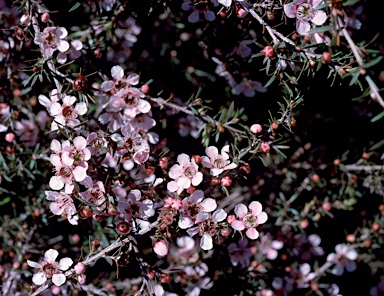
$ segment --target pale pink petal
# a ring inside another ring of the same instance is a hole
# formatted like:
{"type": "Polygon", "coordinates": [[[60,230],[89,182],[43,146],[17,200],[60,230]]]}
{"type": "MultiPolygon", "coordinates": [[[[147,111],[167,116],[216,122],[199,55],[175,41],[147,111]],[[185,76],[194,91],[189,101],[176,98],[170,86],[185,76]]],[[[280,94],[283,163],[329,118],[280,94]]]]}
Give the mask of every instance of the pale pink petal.
{"type": "Polygon", "coordinates": [[[175,179],[181,176],[183,173],[182,169],[181,169],[180,165],[176,164],[172,166],[169,173],[169,177],[173,179],[175,179]]]}
{"type": "Polygon", "coordinates": [[[248,211],[247,207],[243,204],[241,203],[236,205],[234,211],[237,216],[241,219],[247,214],[248,214],[248,211]]]}
{"type": "Polygon", "coordinates": [[[231,227],[236,230],[241,231],[244,229],[245,229],[244,223],[242,221],[236,220],[231,223],[231,227]]]}
{"type": "Polygon", "coordinates": [[[113,66],[111,69],[111,75],[114,79],[119,80],[121,80],[122,79],[124,75],[124,71],[122,67],[118,66],[113,66]]]}
{"type": "Polygon", "coordinates": [[[36,268],[40,268],[41,266],[42,265],[38,263],[33,261],[27,260],[27,264],[32,267],[36,268]]]}
{"type": "Polygon", "coordinates": [[[57,58],[56,58],[58,63],[63,64],[67,61],[67,55],[65,53],[61,52],[59,52],[57,56],[57,58]]]}
{"type": "Polygon", "coordinates": [[[212,160],[214,160],[218,154],[218,149],[214,146],[209,146],[211,147],[207,147],[205,151],[206,155],[212,160]]]}
{"type": "Polygon", "coordinates": [[[138,107],[140,112],[143,113],[147,113],[151,110],[151,106],[149,102],[145,100],[141,99],[140,102],[139,107],[138,107]]]}
{"type": "Polygon", "coordinates": [[[204,167],[208,168],[212,168],[213,164],[212,166],[211,160],[206,156],[203,156],[202,159],[202,163],[204,167]]]}
{"type": "Polygon", "coordinates": [[[67,28],[61,27],[57,29],[56,32],[57,36],[61,39],[65,38],[68,34],[68,31],[65,29],[67,28]]]}
{"type": "Polygon", "coordinates": [[[192,181],[192,185],[195,186],[199,185],[202,182],[203,178],[203,174],[200,172],[199,172],[193,177],[192,181]]]}
{"type": "Polygon", "coordinates": [[[74,96],[65,96],[63,99],[63,104],[68,105],[74,105],[72,104],[76,101],[76,97],[74,96]]]}
{"type": "Polygon", "coordinates": [[[61,144],[58,140],[54,139],[53,139],[50,145],[50,149],[54,152],[56,152],[56,153],[61,151],[61,144]]]}
{"type": "Polygon", "coordinates": [[[189,202],[194,203],[201,201],[204,197],[204,192],[201,190],[196,190],[189,198],[185,198],[183,201],[184,204],[184,200],[186,204],[189,200],[189,202]]]}
{"type": "Polygon", "coordinates": [[[228,156],[229,149],[229,145],[225,145],[221,150],[221,154],[225,160],[229,159],[229,154],[228,156]]]}
{"type": "Polygon", "coordinates": [[[232,164],[226,166],[222,169],[227,170],[228,170],[236,168],[238,166],[234,163],[230,163],[232,164]]]}
{"type": "Polygon", "coordinates": [[[175,181],[172,181],[167,184],[167,188],[170,192],[174,192],[178,190],[179,188],[179,187],[175,181]]]}
{"type": "Polygon", "coordinates": [[[204,211],[206,212],[210,212],[214,211],[217,207],[217,204],[215,200],[211,198],[207,198],[201,202],[201,206],[202,206],[204,211]]]}
{"type": "Polygon", "coordinates": [[[35,273],[32,278],[33,283],[37,285],[41,285],[45,283],[47,279],[45,273],[43,272],[37,272],[39,273],[35,273]]]}
{"type": "Polygon", "coordinates": [[[55,261],[58,255],[59,254],[57,250],[51,249],[50,249],[46,251],[44,256],[46,261],[51,263],[55,261]]]}
{"type": "Polygon", "coordinates": [[[325,12],[321,10],[316,10],[318,11],[314,11],[314,17],[310,20],[316,25],[323,25],[327,18],[327,16],[325,12]]]}
{"type": "Polygon", "coordinates": [[[176,182],[177,182],[177,184],[180,188],[184,188],[186,189],[190,187],[191,185],[191,180],[189,178],[185,177],[181,177],[179,178],[178,178],[176,182]]]}
{"type": "Polygon", "coordinates": [[[211,21],[215,20],[216,16],[215,15],[212,11],[208,10],[204,12],[205,19],[209,21],[211,21]]]}
{"type": "Polygon", "coordinates": [[[64,271],[68,269],[73,263],[72,259],[67,257],[66,258],[62,258],[59,262],[59,269],[64,271]]]}
{"type": "Polygon", "coordinates": [[[231,5],[232,1],[233,0],[218,0],[219,3],[227,7],[229,7],[231,5]]]}
{"type": "Polygon", "coordinates": [[[112,90],[114,87],[114,82],[112,81],[106,81],[102,83],[100,87],[101,90],[105,92],[112,90]]]}
{"type": "Polygon", "coordinates": [[[212,176],[217,176],[223,172],[225,170],[223,169],[215,168],[211,168],[210,173],[212,176]]]}
{"type": "Polygon", "coordinates": [[[74,109],[76,110],[77,114],[82,115],[84,115],[87,111],[87,106],[85,102],[81,102],[77,103],[74,109]]]}
{"type": "Polygon", "coordinates": [[[60,286],[65,283],[66,279],[65,275],[61,273],[59,274],[54,274],[52,277],[52,281],[56,286],[60,286]]]}
{"type": "Polygon", "coordinates": [[[210,218],[210,214],[205,212],[202,212],[198,213],[198,214],[196,218],[196,221],[194,222],[199,223],[205,221],[210,218]]]}
{"type": "Polygon", "coordinates": [[[292,18],[296,17],[296,5],[293,3],[288,3],[290,4],[285,4],[284,7],[284,11],[287,17],[292,18]]]}
{"type": "Polygon", "coordinates": [[[188,20],[190,23],[194,23],[198,21],[199,19],[199,12],[196,10],[195,10],[189,15],[188,20]]]}
{"type": "Polygon", "coordinates": [[[81,41],[79,40],[72,40],[71,43],[71,45],[75,50],[80,51],[82,49],[83,45],[81,41]]]}
{"type": "Polygon", "coordinates": [[[350,260],[356,260],[358,256],[358,252],[357,254],[356,250],[352,249],[353,250],[348,251],[346,255],[346,257],[350,260]]]}
{"type": "Polygon", "coordinates": [[[297,32],[301,35],[306,35],[307,33],[311,28],[310,23],[307,21],[301,20],[297,20],[296,24],[296,28],[297,32]]]}
{"type": "Polygon", "coordinates": [[[208,234],[204,234],[201,239],[200,246],[203,250],[209,250],[213,248],[213,242],[212,237],[208,234]]]}
{"type": "Polygon", "coordinates": [[[253,216],[256,216],[260,214],[262,210],[262,206],[260,202],[256,201],[254,201],[250,203],[249,208],[250,209],[253,216]]]}
{"type": "Polygon", "coordinates": [[[188,217],[183,216],[183,218],[182,216],[180,220],[179,219],[178,226],[182,229],[186,229],[192,227],[194,224],[192,220],[188,217]]]}
{"type": "Polygon", "coordinates": [[[212,219],[216,221],[216,222],[220,222],[224,220],[225,218],[226,220],[227,214],[223,209],[218,209],[220,210],[216,210],[212,215],[212,219]]]}
{"type": "Polygon", "coordinates": [[[192,237],[201,231],[200,230],[200,229],[197,225],[196,227],[190,228],[187,230],[187,233],[192,237]]]}
{"type": "Polygon", "coordinates": [[[139,82],[139,75],[135,73],[134,73],[132,74],[131,74],[127,77],[126,82],[131,85],[137,85],[139,82]]]}
{"type": "Polygon", "coordinates": [[[80,166],[77,166],[73,171],[73,175],[75,180],[78,182],[79,182],[83,181],[86,177],[87,176],[86,173],[86,169],[80,166]]]}
{"type": "Polygon", "coordinates": [[[51,115],[55,116],[59,114],[60,114],[61,110],[61,105],[57,102],[54,103],[49,106],[49,111],[51,115]]]}
{"type": "Polygon", "coordinates": [[[277,258],[278,253],[274,248],[273,250],[272,248],[268,250],[267,253],[267,257],[269,260],[273,260],[277,258]]]}
{"type": "Polygon", "coordinates": [[[267,221],[268,217],[268,216],[265,212],[261,212],[257,217],[258,223],[261,224],[265,223],[267,221]]]}
{"type": "Polygon", "coordinates": [[[45,46],[43,51],[43,55],[46,57],[50,57],[52,56],[54,51],[52,47],[48,46],[45,46]]]}
{"type": "Polygon", "coordinates": [[[183,154],[178,155],[177,160],[177,162],[182,166],[191,164],[190,163],[190,157],[186,154],[183,153],[183,154]]]}
{"type": "Polygon", "coordinates": [[[51,203],[49,207],[51,211],[54,215],[61,215],[64,211],[65,207],[61,206],[63,205],[55,202],[54,202],[52,203],[51,203]]]}
{"type": "Polygon", "coordinates": [[[57,49],[61,52],[66,52],[69,48],[70,46],[68,42],[64,40],[61,40],[57,43],[59,43],[57,47],[57,49]]]}
{"type": "Polygon", "coordinates": [[[64,183],[56,176],[52,176],[49,183],[50,187],[54,190],[60,190],[64,187],[64,183]]]}
{"type": "Polygon", "coordinates": [[[73,143],[75,147],[79,150],[83,150],[86,147],[87,143],[86,139],[84,137],[80,136],[79,136],[75,138],[74,137],[73,143]]]}
{"type": "Polygon", "coordinates": [[[257,239],[259,236],[259,232],[254,228],[249,228],[246,232],[247,237],[251,239],[257,239]]]}

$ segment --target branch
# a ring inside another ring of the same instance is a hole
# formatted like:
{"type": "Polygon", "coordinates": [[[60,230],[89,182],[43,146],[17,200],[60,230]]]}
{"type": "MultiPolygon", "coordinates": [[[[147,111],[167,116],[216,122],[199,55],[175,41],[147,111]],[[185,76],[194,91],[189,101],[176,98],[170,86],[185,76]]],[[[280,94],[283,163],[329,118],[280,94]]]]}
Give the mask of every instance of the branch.
{"type": "MultiPolygon", "coordinates": [[[[91,264],[93,262],[105,256],[105,254],[126,244],[129,243],[131,239],[128,237],[122,240],[118,240],[98,253],[91,257],[79,263],[83,263],[86,266],[91,264]]],[[[39,287],[31,296],[36,296],[38,295],[47,289],[53,284],[51,283],[45,283],[45,284],[39,287]]],[[[145,228],[139,231],[138,234],[141,235],[149,231],[158,225],[158,221],[155,221],[145,228]]],[[[68,277],[74,274],[75,272],[73,268],[65,272],[65,276],[68,277]]]]}

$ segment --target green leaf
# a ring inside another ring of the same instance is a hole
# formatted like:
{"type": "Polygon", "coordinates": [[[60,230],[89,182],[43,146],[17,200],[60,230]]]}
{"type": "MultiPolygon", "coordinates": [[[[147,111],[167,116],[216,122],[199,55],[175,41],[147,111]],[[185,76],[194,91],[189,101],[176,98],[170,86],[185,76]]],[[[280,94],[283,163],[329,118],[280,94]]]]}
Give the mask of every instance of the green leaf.
{"type": "Polygon", "coordinates": [[[332,25],[328,25],[330,26],[324,26],[315,28],[307,32],[308,35],[315,33],[327,32],[328,31],[333,30],[336,28],[332,25]]]}
{"type": "Polygon", "coordinates": [[[363,65],[362,67],[366,69],[373,66],[377,64],[382,60],[383,56],[380,56],[371,61],[363,65]]]}
{"type": "Polygon", "coordinates": [[[383,111],[371,119],[371,122],[375,122],[379,120],[384,117],[384,111],[383,111]]]}
{"type": "Polygon", "coordinates": [[[77,2],[78,3],[75,3],[69,11],[70,12],[74,11],[75,10],[81,6],[81,3],[77,2]]]}
{"type": "Polygon", "coordinates": [[[3,199],[0,201],[0,206],[1,206],[9,202],[10,202],[11,198],[9,197],[7,197],[3,199]]]}
{"type": "Polygon", "coordinates": [[[275,79],[276,79],[275,75],[272,75],[271,77],[265,85],[264,87],[267,87],[272,84],[275,79]]]}

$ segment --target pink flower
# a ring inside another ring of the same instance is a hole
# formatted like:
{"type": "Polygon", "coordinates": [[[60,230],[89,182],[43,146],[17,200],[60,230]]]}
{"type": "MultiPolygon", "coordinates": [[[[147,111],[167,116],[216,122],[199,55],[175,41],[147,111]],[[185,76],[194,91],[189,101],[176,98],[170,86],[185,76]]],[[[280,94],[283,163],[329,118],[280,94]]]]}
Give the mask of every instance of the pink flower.
{"type": "Polygon", "coordinates": [[[81,55],[81,51],[83,47],[83,45],[81,41],[79,40],[72,40],[70,44],[70,46],[68,50],[64,52],[60,52],[57,56],[57,62],[61,64],[64,64],[67,60],[67,55],[69,55],[73,60],[79,58],[81,55]]]}
{"type": "Polygon", "coordinates": [[[198,21],[200,16],[200,13],[203,13],[206,20],[211,21],[215,20],[216,17],[214,13],[210,9],[212,5],[216,7],[220,4],[215,0],[210,0],[210,4],[208,0],[204,1],[188,0],[182,4],[182,9],[184,10],[188,10],[193,9],[192,13],[188,16],[188,20],[190,23],[194,23],[198,21]]]}
{"type": "Polygon", "coordinates": [[[107,92],[112,90],[119,91],[119,90],[130,86],[131,85],[135,85],[139,83],[139,75],[134,73],[129,75],[127,78],[124,76],[124,72],[123,68],[117,65],[111,68],[111,75],[113,79],[113,80],[104,81],[101,85],[100,88],[102,91],[107,92]]]}
{"type": "Polygon", "coordinates": [[[335,246],[336,253],[332,253],[327,256],[327,261],[335,264],[334,268],[332,269],[332,273],[338,276],[342,275],[344,271],[344,267],[345,268],[350,272],[354,271],[356,269],[357,265],[355,261],[359,255],[353,247],[346,244],[339,244],[335,246]]]}
{"type": "Polygon", "coordinates": [[[140,218],[145,219],[150,217],[154,215],[155,211],[153,207],[153,201],[149,199],[145,199],[141,202],[141,194],[140,190],[133,189],[129,192],[128,197],[123,197],[119,198],[117,208],[118,213],[119,211],[118,219],[122,219],[127,222],[131,222],[133,218],[140,218]]]}
{"type": "Polygon", "coordinates": [[[235,266],[237,266],[240,262],[240,264],[243,268],[248,266],[250,263],[250,259],[253,255],[249,247],[248,246],[248,240],[246,237],[245,239],[241,239],[236,243],[232,243],[228,245],[228,250],[230,257],[231,263],[235,266]]]}
{"type": "Polygon", "coordinates": [[[184,189],[188,189],[191,185],[196,186],[202,182],[203,178],[203,174],[198,171],[198,167],[194,160],[191,161],[189,156],[183,153],[178,156],[177,159],[178,164],[172,166],[169,173],[169,177],[176,180],[168,183],[167,187],[169,191],[173,192],[177,191],[179,195],[184,189]]]}
{"type": "Polygon", "coordinates": [[[239,43],[239,44],[234,50],[237,54],[243,58],[245,58],[249,56],[252,52],[251,48],[249,47],[248,46],[248,45],[253,43],[253,41],[251,40],[244,40],[239,43]]]}
{"type": "Polygon", "coordinates": [[[153,247],[155,253],[159,256],[163,257],[167,255],[168,253],[168,244],[167,242],[163,240],[156,241],[153,247]]]}
{"type": "Polygon", "coordinates": [[[273,260],[277,258],[278,254],[277,250],[279,250],[283,247],[284,243],[281,241],[276,240],[272,240],[272,238],[270,234],[268,234],[261,237],[261,242],[260,247],[261,253],[265,254],[266,256],[269,260],[273,260]]]}
{"type": "Polygon", "coordinates": [[[264,87],[263,87],[261,83],[257,81],[253,81],[249,80],[248,81],[242,82],[233,87],[231,91],[233,95],[239,95],[242,93],[247,97],[254,97],[256,93],[256,91],[264,93],[268,90],[264,87]]]}
{"type": "Polygon", "coordinates": [[[195,221],[198,225],[198,226],[188,229],[187,232],[191,237],[198,233],[202,236],[200,243],[200,247],[204,250],[209,250],[213,248],[213,241],[212,237],[219,233],[219,223],[227,218],[227,213],[222,209],[218,209],[212,214],[204,212],[200,212],[197,216],[195,221]]]}
{"type": "Polygon", "coordinates": [[[68,50],[70,46],[68,42],[64,39],[68,34],[67,30],[61,26],[60,28],[54,27],[47,27],[41,32],[37,33],[34,40],[35,44],[40,45],[42,49],[43,56],[48,58],[52,56],[54,51],[57,49],[61,52],[64,52],[68,50]]]}
{"type": "Polygon", "coordinates": [[[296,17],[297,21],[296,22],[296,29],[298,33],[302,35],[306,35],[311,28],[310,21],[316,25],[322,25],[326,20],[327,16],[325,12],[321,10],[314,10],[323,0],[293,0],[293,2],[284,5],[284,11],[288,18],[292,18],[296,17]]]}
{"type": "Polygon", "coordinates": [[[248,238],[252,239],[256,239],[259,237],[259,233],[256,229],[257,226],[266,222],[268,217],[266,213],[262,211],[262,206],[260,202],[254,201],[249,205],[249,212],[245,205],[241,203],[236,206],[234,212],[238,216],[239,220],[233,221],[231,224],[232,228],[239,231],[246,229],[246,234],[248,238]]]}
{"type": "Polygon", "coordinates": [[[56,215],[60,215],[63,219],[67,219],[69,223],[73,225],[77,225],[79,217],[76,215],[77,211],[72,197],[65,193],[61,192],[45,191],[46,196],[47,200],[53,201],[50,205],[50,209],[52,213],[56,215]]]}
{"type": "Polygon", "coordinates": [[[229,145],[225,145],[221,150],[221,153],[219,154],[218,150],[215,146],[211,146],[207,148],[206,148],[205,152],[207,156],[203,156],[202,159],[202,163],[205,167],[210,169],[210,174],[213,176],[217,176],[223,172],[224,170],[228,170],[236,168],[238,166],[234,163],[230,162],[228,153],[229,151],[229,145]]]}
{"type": "Polygon", "coordinates": [[[180,210],[182,216],[178,222],[178,226],[183,229],[186,229],[194,225],[197,215],[201,212],[211,212],[215,210],[217,206],[217,204],[215,200],[211,198],[204,199],[204,192],[200,190],[196,190],[193,194],[187,197],[182,200],[182,206],[180,210]]]}
{"type": "MultiPolygon", "coordinates": [[[[88,166],[86,162],[90,159],[91,155],[90,149],[86,148],[87,144],[87,142],[85,138],[81,136],[79,136],[73,139],[73,144],[72,146],[68,140],[63,142],[62,147],[62,153],[66,153],[67,154],[69,158],[73,159],[73,165],[76,166],[81,165],[82,167],[86,167],[88,166]]],[[[52,147],[52,143],[51,148],[53,151],[52,147]]],[[[54,141],[51,142],[53,143],[54,141]]]]}
{"type": "Polygon", "coordinates": [[[55,117],[53,122],[51,126],[52,131],[56,130],[60,127],[66,127],[64,126],[75,127],[81,122],[77,119],[78,115],[84,115],[87,111],[87,107],[85,102],[80,102],[73,106],[76,100],[75,96],[66,96],[62,99],[63,103],[61,106],[58,102],[51,103],[49,110],[50,114],[55,117]]]}
{"type": "Polygon", "coordinates": [[[102,211],[106,208],[106,199],[107,201],[106,194],[104,185],[101,181],[93,182],[92,179],[88,176],[80,183],[83,185],[88,189],[84,192],[79,193],[82,198],[86,201],[89,201],[95,205],[97,210],[102,211]]]}
{"type": "Polygon", "coordinates": [[[34,274],[32,280],[34,284],[39,285],[43,285],[48,279],[52,278],[52,282],[57,286],[60,286],[66,282],[66,276],[61,272],[68,269],[73,263],[72,259],[67,257],[62,259],[58,262],[55,261],[58,255],[58,251],[53,249],[49,249],[45,254],[44,259],[38,263],[33,261],[27,260],[28,265],[35,268],[39,268],[39,272],[34,274]]]}

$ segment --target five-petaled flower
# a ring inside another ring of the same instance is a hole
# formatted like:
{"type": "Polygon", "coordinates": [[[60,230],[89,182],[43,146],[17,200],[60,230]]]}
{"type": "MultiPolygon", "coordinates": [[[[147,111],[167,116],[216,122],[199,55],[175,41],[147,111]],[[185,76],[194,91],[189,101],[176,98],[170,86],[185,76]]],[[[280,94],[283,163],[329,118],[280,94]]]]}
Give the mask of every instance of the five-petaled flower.
{"type": "Polygon", "coordinates": [[[235,214],[238,216],[239,220],[236,220],[231,223],[232,228],[239,231],[246,229],[246,236],[251,239],[256,239],[259,237],[259,233],[256,229],[257,226],[266,222],[268,218],[267,214],[264,212],[262,212],[262,206],[260,202],[254,201],[249,204],[249,212],[245,205],[241,203],[236,205],[235,210],[235,214]]]}
{"type": "Polygon", "coordinates": [[[70,45],[64,38],[66,38],[68,34],[67,30],[61,26],[60,28],[54,27],[47,27],[41,32],[37,33],[34,39],[35,44],[40,45],[42,49],[43,56],[48,58],[52,56],[54,51],[57,49],[61,52],[65,52],[69,49],[70,45]]]}
{"type": "Polygon", "coordinates": [[[228,170],[236,168],[236,164],[230,162],[228,153],[229,151],[229,145],[225,145],[221,150],[221,153],[219,153],[217,148],[213,146],[208,147],[205,151],[207,155],[202,157],[202,163],[205,167],[210,169],[210,174],[213,176],[217,176],[223,172],[224,170],[228,170]]]}
{"type": "Polygon", "coordinates": [[[292,18],[296,17],[297,21],[296,22],[296,29],[298,33],[302,35],[306,35],[310,31],[311,27],[309,21],[316,25],[322,25],[326,20],[327,16],[325,12],[321,10],[314,9],[323,1],[321,0],[295,0],[292,2],[284,5],[284,11],[288,18],[292,18]]]}
{"type": "Polygon", "coordinates": [[[61,272],[68,269],[73,263],[72,259],[67,257],[62,259],[58,262],[55,261],[59,253],[55,249],[50,249],[45,252],[44,259],[38,263],[33,261],[27,260],[28,265],[35,268],[39,268],[39,272],[35,273],[32,279],[33,283],[37,285],[41,285],[45,283],[48,279],[52,278],[52,282],[57,286],[61,286],[66,280],[66,276],[61,272]]]}
{"type": "Polygon", "coordinates": [[[342,275],[344,271],[344,267],[345,268],[350,272],[354,271],[357,267],[357,265],[355,261],[353,261],[357,259],[358,255],[357,251],[351,246],[350,246],[346,244],[339,244],[335,246],[336,253],[330,253],[327,257],[327,261],[335,264],[334,268],[332,269],[332,273],[338,276],[342,275]]]}

